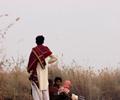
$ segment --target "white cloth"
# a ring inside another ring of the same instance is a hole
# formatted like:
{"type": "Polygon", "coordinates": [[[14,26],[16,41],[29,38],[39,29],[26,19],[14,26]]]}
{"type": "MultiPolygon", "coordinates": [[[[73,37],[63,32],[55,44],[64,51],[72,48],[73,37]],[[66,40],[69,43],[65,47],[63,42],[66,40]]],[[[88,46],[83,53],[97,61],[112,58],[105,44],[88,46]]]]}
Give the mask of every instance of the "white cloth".
{"type": "Polygon", "coordinates": [[[49,94],[48,89],[46,90],[39,90],[37,86],[34,82],[31,83],[32,91],[33,100],[49,100],[49,94]]]}
{"type": "Polygon", "coordinates": [[[37,69],[37,74],[39,85],[39,89],[42,90],[47,90],[48,88],[48,65],[45,66],[45,69],[42,69],[39,63],[38,62],[37,67],[36,71],[37,69]]]}
{"type": "Polygon", "coordinates": [[[42,69],[39,63],[37,65],[36,71],[37,69],[37,74],[39,86],[39,89],[37,86],[33,81],[31,85],[32,89],[32,92],[33,100],[49,100],[48,84],[48,65],[45,66],[45,69],[42,69]]]}
{"type": "Polygon", "coordinates": [[[74,94],[72,94],[72,100],[78,100],[78,96],[74,94]]]}

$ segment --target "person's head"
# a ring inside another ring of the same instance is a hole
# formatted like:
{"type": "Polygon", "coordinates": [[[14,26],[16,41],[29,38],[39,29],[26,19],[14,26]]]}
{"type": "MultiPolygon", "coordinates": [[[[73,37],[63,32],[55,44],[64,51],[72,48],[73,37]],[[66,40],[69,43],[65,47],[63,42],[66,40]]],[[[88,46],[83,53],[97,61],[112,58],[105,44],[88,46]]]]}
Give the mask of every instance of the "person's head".
{"type": "Polygon", "coordinates": [[[62,85],[62,78],[60,77],[55,77],[54,82],[54,84],[58,86],[58,87],[62,85]]]}
{"type": "Polygon", "coordinates": [[[63,88],[67,88],[70,89],[72,85],[71,81],[70,80],[66,80],[63,85],[65,87],[63,88]]]}
{"type": "Polygon", "coordinates": [[[42,45],[44,43],[44,39],[45,39],[43,35],[40,35],[36,37],[36,44],[38,45],[42,45]]]}

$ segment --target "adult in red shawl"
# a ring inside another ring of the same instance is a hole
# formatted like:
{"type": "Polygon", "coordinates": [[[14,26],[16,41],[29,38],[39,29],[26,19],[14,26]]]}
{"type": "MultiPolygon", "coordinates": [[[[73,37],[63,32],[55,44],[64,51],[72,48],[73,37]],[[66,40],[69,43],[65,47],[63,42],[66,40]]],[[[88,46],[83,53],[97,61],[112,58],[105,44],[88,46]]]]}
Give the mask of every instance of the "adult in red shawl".
{"type": "Polygon", "coordinates": [[[28,66],[27,70],[30,74],[30,71],[33,71],[34,70],[35,72],[36,68],[38,61],[43,69],[44,69],[46,64],[45,59],[46,58],[52,54],[52,53],[47,46],[41,45],[37,45],[37,46],[33,48],[29,58],[28,66]]]}
{"type": "MultiPolygon", "coordinates": [[[[45,59],[49,56],[50,57],[54,59],[52,60],[51,60],[47,63],[52,63],[56,61],[57,60],[52,54],[52,53],[48,47],[43,45],[44,41],[44,37],[41,35],[36,37],[36,42],[37,46],[33,48],[32,49],[29,59],[28,64],[27,70],[29,74],[30,72],[30,75],[29,79],[36,84],[37,88],[39,88],[38,77],[37,76],[37,72],[36,67],[37,69],[37,64],[39,63],[41,68],[44,69],[45,69],[46,65],[45,59]]],[[[49,100],[48,98],[47,100],[49,100]]]]}

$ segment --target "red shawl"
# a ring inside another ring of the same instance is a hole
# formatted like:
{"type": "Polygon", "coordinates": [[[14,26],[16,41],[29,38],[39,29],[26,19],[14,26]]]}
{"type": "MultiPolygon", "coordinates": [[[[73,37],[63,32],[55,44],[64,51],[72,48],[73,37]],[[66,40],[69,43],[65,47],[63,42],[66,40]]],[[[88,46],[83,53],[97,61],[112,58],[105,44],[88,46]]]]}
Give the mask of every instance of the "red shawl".
{"type": "Polygon", "coordinates": [[[52,53],[47,46],[41,45],[39,45],[33,48],[29,58],[29,60],[27,70],[30,74],[30,71],[36,71],[37,63],[39,62],[42,68],[44,69],[46,64],[45,59],[46,58],[52,54],[52,53]]]}

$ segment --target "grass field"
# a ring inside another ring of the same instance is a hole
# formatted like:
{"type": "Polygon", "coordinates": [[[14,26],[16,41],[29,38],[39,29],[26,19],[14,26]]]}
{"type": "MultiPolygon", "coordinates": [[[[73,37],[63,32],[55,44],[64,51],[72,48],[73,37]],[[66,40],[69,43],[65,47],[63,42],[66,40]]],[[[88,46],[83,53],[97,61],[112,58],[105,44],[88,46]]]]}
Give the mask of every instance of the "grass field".
{"type": "MultiPolygon", "coordinates": [[[[49,78],[54,79],[54,77],[59,76],[63,78],[63,80],[64,80],[68,79],[72,81],[72,90],[75,94],[84,96],[86,99],[87,100],[120,100],[120,69],[110,70],[106,68],[100,70],[96,72],[92,69],[91,68],[85,69],[81,67],[76,66],[74,67],[69,67],[65,66],[61,68],[63,69],[58,68],[56,65],[52,65],[49,69],[49,78]]],[[[26,71],[27,70],[22,70],[18,67],[16,66],[10,72],[2,71],[2,69],[1,68],[0,75],[0,100],[32,100],[31,95],[30,89],[31,89],[29,80],[28,79],[28,75],[26,71]]]]}

